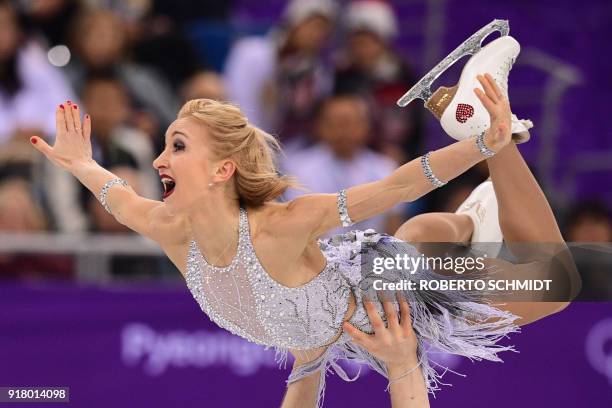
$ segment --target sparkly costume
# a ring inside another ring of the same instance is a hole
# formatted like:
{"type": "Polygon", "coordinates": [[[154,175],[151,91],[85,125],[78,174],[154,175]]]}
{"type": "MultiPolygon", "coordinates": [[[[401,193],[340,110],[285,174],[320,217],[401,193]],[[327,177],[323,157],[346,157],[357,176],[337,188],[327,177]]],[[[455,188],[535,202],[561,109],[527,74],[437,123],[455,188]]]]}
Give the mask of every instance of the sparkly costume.
{"type": "MultiPolygon", "coordinates": [[[[369,230],[338,235],[318,243],[328,262],[321,273],[309,282],[297,288],[285,287],[270,277],[257,258],[250,236],[247,210],[240,208],[238,252],[228,267],[210,266],[193,240],[190,245],[186,271],[187,286],[204,312],[218,325],[252,342],[276,348],[281,362],[286,359],[288,349],[309,349],[329,345],[324,354],[313,362],[298,367],[291,373],[288,382],[294,382],[320,369],[321,375],[317,405],[321,405],[324,392],[326,371],[331,368],[344,380],[352,381],[336,361],[344,359],[363,362],[387,378],[385,364],[351,341],[341,326],[348,309],[350,292],[356,296],[356,309],[349,321],[363,332],[372,333],[372,328],[362,302],[364,294],[373,300],[380,314],[384,316],[382,305],[377,299],[371,283],[374,278],[394,282],[404,279],[435,279],[441,277],[431,271],[422,269],[413,275],[405,270],[388,270],[377,276],[363,267],[375,256],[389,257],[398,254],[421,256],[414,247],[396,238],[369,230]]],[[[498,340],[517,329],[513,322],[516,316],[482,303],[474,302],[469,293],[422,292],[410,290],[403,292],[410,304],[413,324],[419,342],[417,353],[429,392],[437,390],[440,376],[433,368],[427,354],[430,347],[475,359],[500,360],[497,356],[498,351],[512,350],[511,346],[496,345],[498,340]]],[[[345,196],[339,194],[340,215],[347,214],[345,196]]]]}

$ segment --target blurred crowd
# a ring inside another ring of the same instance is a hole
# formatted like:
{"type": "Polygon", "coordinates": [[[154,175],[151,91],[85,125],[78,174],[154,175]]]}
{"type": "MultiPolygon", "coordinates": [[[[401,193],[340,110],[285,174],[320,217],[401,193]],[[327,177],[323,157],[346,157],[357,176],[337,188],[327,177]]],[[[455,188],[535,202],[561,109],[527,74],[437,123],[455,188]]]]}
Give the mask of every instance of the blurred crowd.
{"type": "MultiPolygon", "coordinates": [[[[424,153],[426,112],[417,102],[400,110],[394,102],[419,79],[408,56],[398,53],[394,43],[400,27],[391,4],[377,0],[360,0],[338,3],[331,0],[294,0],[287,3],[277,23],[260,35],[239,35],[232,23],[233,1],[161,0],[38,0],[20,1],[0,0],[0,232],[130,233],[103,210],[97,200],[70,175],[47,162],[28,144],[29,135],[40,135],[52,143],[55,130],[54,113],[56,106],[69,98],[92,116],[92,141],[95,160],[130,183],[141,195],[159,200],[162,187],[151,163],[163,148],[164,132],[184,102],[197,97],[231,101],[241,107],[250,121],[279,138],[286,151],[279,164],[281,172],[293,175],[311,192],[335,192],[343,188],[380,179],[405,162],[424,153]]],[[[478,167],[427,200],[402,205],[385,215],[356,226],[391,233],[407,218],[423,211],[453,211],[475,186],[487,177],[486,166],[478,167]]],[[[568,213],[564,226],[567,241],[612,241],[612,223],[609,209],[597,202],[578,202],[568,213]]],[[[41,268],[35,263],[0,253],[0,272],[41,268]]],[[[71,263],[50,259],[48,267],[70,276],[71,263]]],[[[286,200],[305,192],[289,191],[286,200]]]]}

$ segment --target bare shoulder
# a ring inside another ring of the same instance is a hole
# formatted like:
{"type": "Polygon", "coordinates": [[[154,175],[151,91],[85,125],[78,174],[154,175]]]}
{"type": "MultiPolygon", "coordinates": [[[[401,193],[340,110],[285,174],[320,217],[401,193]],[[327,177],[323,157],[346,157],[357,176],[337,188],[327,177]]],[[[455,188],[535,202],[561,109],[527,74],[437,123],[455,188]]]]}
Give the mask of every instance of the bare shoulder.
{"type": "Polygon", "coordinates": [[[334,228],[339,226],[339,221],[337,205],[337,194],[308,194],[297,198],[289,202],[287,206],[287,211],[290,218],[294,220],[294,226],[307,234],[311,238],[316,238],[334,228]]]}

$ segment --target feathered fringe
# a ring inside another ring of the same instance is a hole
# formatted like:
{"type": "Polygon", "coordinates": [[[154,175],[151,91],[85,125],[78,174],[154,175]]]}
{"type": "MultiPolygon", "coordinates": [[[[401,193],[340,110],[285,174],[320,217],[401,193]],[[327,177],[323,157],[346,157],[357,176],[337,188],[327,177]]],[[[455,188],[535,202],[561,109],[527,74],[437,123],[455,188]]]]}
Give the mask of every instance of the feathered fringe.
{"type": "MultiPolygon", "coordinates": [[[[506,346],[498,344],[501,339],[520,330],[513,322],[519,317],[491,306],[481,292],[471,291],[409,291],[403,292],[410,305],[413,325],[418,341],[417,355],[428,390],[432,394],[443,386],[442,378],[450,369],[430,360],[429,355],[433,349],[466,357],[472,360],[502,361],[498,353],[505,351],[516,351],[513,346],[506,346]]],[[[361,256],[404,254],[420,255],[414,247],[392,237],[370,231],[354,231],[347,234],[336,236],[320,243],[328,261],[341,263],[340,269],[354,288],[359,308],[363,295],[358,287],[370,278],[380,278],[379,275],[368,276],[362,269],[363,264],[368,261],[361,256]]],[[[324,354],[314,361],[296,368],[287,380],[288,384],[321,370],[317,406],[322,406],[325,389],[325,374],[333,371],[346,381],[355,381],[360,373],[351,379],[337,362],[341,360],[348,360],[366,364],[387,379],[388,374],[384,363],[359,346],[351,342],[345,333],[324,354]]],[[[443,276],[427,269],[421,269],[417,274],[411,275],[402,271],[387,279],[394,281],[401,279],[426,279],[431,280],[466,279],[466,276],[443,276]]],[[[474,275],[473,278],[486,279],[490,272],[474,275]]]]}

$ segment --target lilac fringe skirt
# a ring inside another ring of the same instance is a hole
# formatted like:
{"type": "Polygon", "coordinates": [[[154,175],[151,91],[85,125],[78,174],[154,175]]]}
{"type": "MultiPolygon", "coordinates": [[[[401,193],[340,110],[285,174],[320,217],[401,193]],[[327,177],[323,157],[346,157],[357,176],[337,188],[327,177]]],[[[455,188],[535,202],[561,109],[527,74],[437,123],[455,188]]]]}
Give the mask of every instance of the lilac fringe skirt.
{"type": "MultiPolygon", "coordinates": [[[[499,340],[520,329],[513,322],[519,317],[490,305],[482,293],[466,291],[430,291],[406,290],[401,292],[410,304],[411,316],[418,343],[417,354],[428,391],[432,393],[440,389],[442,377],[449,369],[434,362],[430,357],[431,353],[447,352],[476,360],[502,361],[497,354],[504,351],[515,351],[512,345],[499,345],[499,340]]],[[[384,320],[383,308],[372,286],[373,279],[382,279],[387,282],[397,282],[401,280],[425,280],[453,279],[453,276],[440,275],[430,269],[422,268],[412,274],[403,269],[386,270],[381,274],[374,274],[371,267],[374,257],[393,257],[398,254],[416,257],[422,256],[415,247],[394,237],[370,231],[353,231],[335,236],[319,243],[328,261],[339,263],[341,272],[349,283],[355,296],[357,308],[349,322],[366,333],[372,333],[372,328],[362,303],[364,295],[372,300],[384,320]]],[[[338,363],[343,360],[365,364],[388,379],[386,365],[367,351],[353,342],[347,332],[343,334],[326,349],[325,353],[312,362],[294,368],[287,381],[288,385],[320,370],[320,378],[317,402],[317,407],[322,406],[325,388],[325,377],[328,372],[334,372],[345,381],[355,381],[360,373],[351,378],[338,363]]],[[[280,360],[286,361],[286,350],[280,350],[280,360]]],[[[486,277],[486,271],[477,278],[486,277]]],[[[400,308],[395,300],[396,310],[400,308]]]]}

